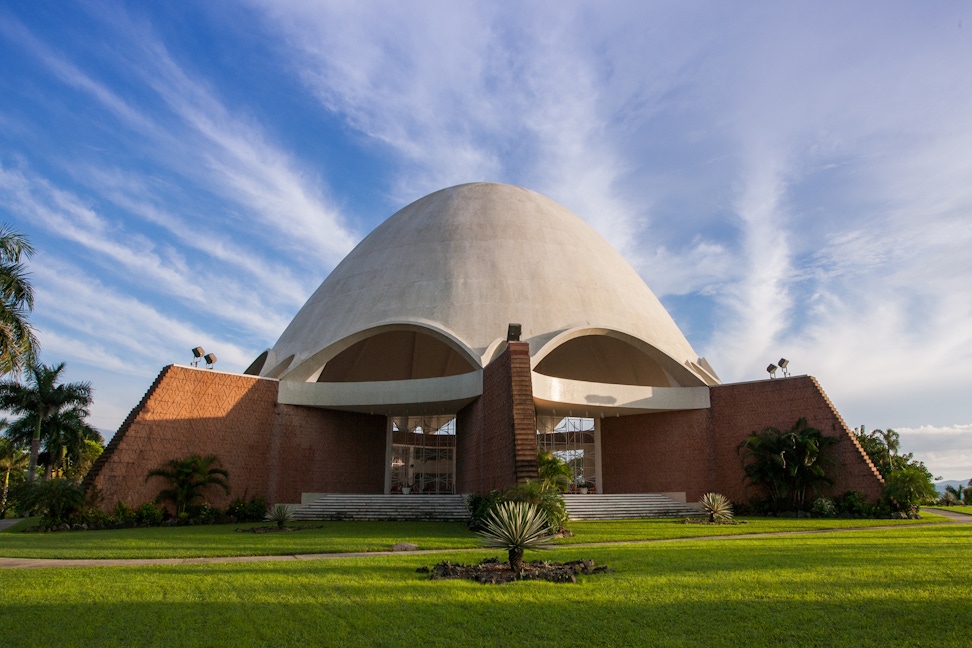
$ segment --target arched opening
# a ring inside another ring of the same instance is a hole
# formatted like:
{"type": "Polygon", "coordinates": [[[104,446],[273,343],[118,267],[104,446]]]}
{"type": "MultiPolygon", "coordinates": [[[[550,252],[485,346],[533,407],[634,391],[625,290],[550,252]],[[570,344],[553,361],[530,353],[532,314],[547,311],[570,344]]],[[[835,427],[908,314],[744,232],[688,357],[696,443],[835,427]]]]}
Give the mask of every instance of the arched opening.
{"type": "Polygon", "coordinates": [[[666,371],[644,351],[622,340],[602,335],[585,335],[568,340],[553,350],[540,361],[535,368],[537,372],[551,377],[600,383],[664,387],[676,386],[666,371]]]}
{"type": "Polygon", "coordinates": [[[327,362],[318,378],[318,382],[375,382],[447,377],[471,372],[477,370],[466,358],[449,345],[432,335],[413,330],[395,330],[382,332],[355,343],[327,362]]]}

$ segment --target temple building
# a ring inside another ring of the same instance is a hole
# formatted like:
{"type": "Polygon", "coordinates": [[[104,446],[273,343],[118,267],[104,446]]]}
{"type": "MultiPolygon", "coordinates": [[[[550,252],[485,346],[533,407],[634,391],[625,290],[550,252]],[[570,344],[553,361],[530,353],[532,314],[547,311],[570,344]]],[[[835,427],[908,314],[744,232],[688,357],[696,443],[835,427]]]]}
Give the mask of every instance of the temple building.
{"type": "Polygon", "coordinates": [[[577,216],[544,196],[520,187],[491,183],[473,183],[441,190],[408,205],[376,228],[331,272],[272,347],[261,354],[242,375],[174,365],[165,368],[119,430],[88,478],[109,506],[118,500],[133,504],[151,500],[159,488],[145,482],[146,471],[168,460],[192,454],[215,454],[229,474],[233,497],[259,495],[271,502],[306,503],[328,494],[433,496],[482,493],[537,476],[537,450],[551,451],[568,463],[574,475],[571,492],[586,492],[595,508],[600,494],[661,494],[677,502],[692,502],[705,492],[718,491],[739,502],[747,498],[738,446],[749,433],[771,426],[787,429],[799,419],[842,441],[835,446],[834,493],[854,489],[878,497],[883,482],[816,380],[805,376],[724,385],[707,359],[699,357],[655,295],[621,255],[577,216]]]}

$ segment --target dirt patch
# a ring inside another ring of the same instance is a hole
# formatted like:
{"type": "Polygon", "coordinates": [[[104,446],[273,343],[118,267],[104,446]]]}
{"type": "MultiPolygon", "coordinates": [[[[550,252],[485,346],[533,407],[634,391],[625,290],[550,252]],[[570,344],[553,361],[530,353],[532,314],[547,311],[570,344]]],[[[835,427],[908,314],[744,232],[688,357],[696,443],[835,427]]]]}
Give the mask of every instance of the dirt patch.
{"type": "Polygon", "coordinates": [[[249,528],[236,528],[235,531],[239,533],[256,533],[260,534],[265,533],[288,532],[293,532],[310,529],[316,529],[323,528],[324,525],[288,526],[280,528],[275,525],[273,526],[264,526],[249,528]]]}
{"type": "Polygon", "coordinates": [[[486,559],[475,565],[456,564],[446,561],[439,563],[433,567],[420,567],[417,572],[430,574],[430,580],[451,579],[468,579],[483,584],[500,584],[523,580],[542,580],[560,583],[576,583],[576,575],[585,575],[613,573],[607,566],[596,566],[593,560],[578,560],[565,563],[540,561],[524,563],[522,571],[517,572],[512,570],[507,562],[501,562],[495,557],[486,559]]]}

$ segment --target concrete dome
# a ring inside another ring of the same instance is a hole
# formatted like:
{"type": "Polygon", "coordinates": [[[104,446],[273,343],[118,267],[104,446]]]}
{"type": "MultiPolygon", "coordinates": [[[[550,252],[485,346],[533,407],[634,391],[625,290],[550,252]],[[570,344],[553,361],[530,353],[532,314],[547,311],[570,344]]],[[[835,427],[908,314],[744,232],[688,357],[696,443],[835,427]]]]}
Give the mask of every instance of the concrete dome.
{"type": "Polygon", "coordinates": [[[542,195],[520,187],[493,183],[472,183],[444,189],[409,204],[376,228],[335,268],[298,313],[271,350],[254,365],[253,372],[287,381],[367,381],[452,376],[480,370],[503,348],[509,322],[521,323],[523,340],[529,342],[532,366],[539,373],[604,382],[688,387],[719,382],[711,368],[699,358],[660,302],[620,254],[576,215],[542,195]],[[629,360],[634,356],[644,357],[643,367],[629,360]]]}

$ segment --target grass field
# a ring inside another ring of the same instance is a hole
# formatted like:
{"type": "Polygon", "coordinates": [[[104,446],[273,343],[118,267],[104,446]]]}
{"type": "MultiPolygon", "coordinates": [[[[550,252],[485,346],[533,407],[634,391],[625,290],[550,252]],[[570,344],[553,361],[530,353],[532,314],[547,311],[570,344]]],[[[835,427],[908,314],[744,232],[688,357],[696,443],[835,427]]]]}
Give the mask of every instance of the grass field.
{"type": "Polygon", "coordinates": [[[447,558],[468,562],[493,554],[488,552],[299,561],[141,567],[0,570],[0,641],[3,645],[194,646],[298,645],[443,646],[589,645],[594,646],[968,646],[972,635],[972,560],[972,525],[902,526],[895,528],[772,537],[580,548],[565,546],[544,553],[528,552],[527,558],[568,559],[588,557],[609,565],[616,573],[587,577],[572,585],[526,582],[494,587],[455,581],[430,582],[414,568],[447,558]]]}
{"type": "Polygon", "coordinates": [[[961,505],[959,506],[941,507],[945,510],[952,511],[965,514],[972,515],[972,506],[961,505]]]}
{"type": "MultiPolygon", "coordinates": [[[[376,551],[389,551],[396,542],[416,543],[422,549],[443,549],[477,547],[478,538],[460,523],[406,522],[330,522],[316,524],[323,526],[297,532],[258,534],[235,532],[238,527],[253,527],[261,524],[192,526],[44,534],[8,532],[0,534],[0,556],[26,558],[169,558],[376,551]]],[[[751,518],[745,524],[712,526],[691,524],[665,519],[585,522],[576,521],[569,524],[576,535],[559,542],[565,544],[662,539],[872,526],[900,525],[944,521],[941,517],[929,514],[917,521],[751,518]]]]}

